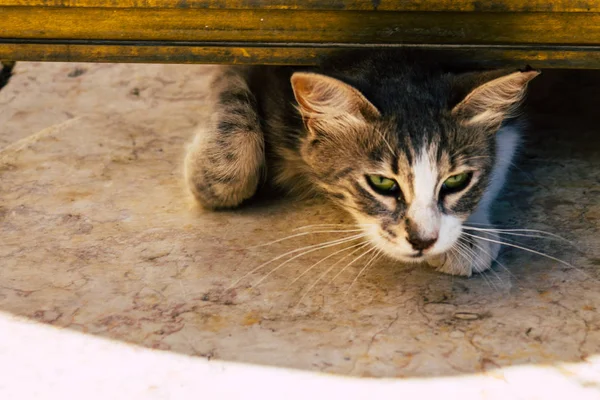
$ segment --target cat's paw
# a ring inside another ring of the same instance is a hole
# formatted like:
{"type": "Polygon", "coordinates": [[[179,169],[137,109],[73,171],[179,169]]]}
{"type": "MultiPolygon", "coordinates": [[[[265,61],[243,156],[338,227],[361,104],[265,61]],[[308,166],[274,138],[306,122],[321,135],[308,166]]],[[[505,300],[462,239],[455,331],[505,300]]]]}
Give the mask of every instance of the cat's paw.
{"type": "Polygon", "coordinates": [[[236,207],[246,200],[252,197],[256,191],[259,181],[258,174],[247,176],[237,176],[233,178],[225,177],[227,178],[215,177],[209,170],[205,170],[200,174],[195,176],[194,180],[189,179],[188,184],[192,193],[201,206],[207,209],[223,209],[236,207]]]}
{"type": "Polygon", "coordinates": [[[486,233],[481,235],[485,239],[476,238],[472,237],[461,239],[460,245],[457,244],[453,250],[428,260],[428,264],[436,269],[437,271],[452,275],[466,276],[470,276],[474,273],[480,273],[490,268],[497,257],[500,249],[499,236],[495,233],[486,233]]]}
{"type": "Polygon", "coordinates": [[[263,148],[262,143],[257,137],[258,133],[235,132],[239,137],[218,138],[218,133],[209,133],[199,134],[194,142],[189,148],[185,162],[185,172],[186,182],[191,192],[202,206],[209,209],[231,208],[239,205],[245,200],[253,196],[257,189],[260,180],[263,161],[263,148]],[[227,142],[228,146],[223,145],[227,142]]]}

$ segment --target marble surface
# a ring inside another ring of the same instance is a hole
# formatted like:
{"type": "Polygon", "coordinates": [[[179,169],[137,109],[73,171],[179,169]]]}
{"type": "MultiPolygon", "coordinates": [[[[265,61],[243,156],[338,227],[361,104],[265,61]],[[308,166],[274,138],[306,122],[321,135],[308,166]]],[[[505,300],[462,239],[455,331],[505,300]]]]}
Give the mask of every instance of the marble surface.
{"type": "Polygon", "coordinates": [[[324,223],[351,223],[348,217],[319,200],[263,199],[237,211],[212,213],[196,209],[180,182],[183,151],[205,110],[206,82],[213,69],[205,66],[20,63],[10,82],[0,93],[0,311],[62,329],[204,359],[364,377],[413,378],[480,376],[502,380],[507,367],[538,367],[600,394],[600,323],[600,201],[600,135],[594,106],[599,101],[600,73],[548,71],[533,83],[529,104],[531,125],[524,151],[495,210],[500,226],[539,229],[561,234],[574,244],[529,237],[504,237],[565,262],[506,247],[494,272],[466,279],[442,275],[420,266],[404,266],[384,259],[353,281],[364,265],[357,261],[330,283],[345,262],[306,292],[337,259],[335,255],[309,270],[312,265],[339,248],[335,247],[296,257],[267,276],[285,257],[230,285],[265,262],[293,250],[343,236],[333,233],[306,235],[266,246],[258,246],[298,232],[295,228],[324,223]],[[576,374],[563,363],[579,366],[576,374]]]}

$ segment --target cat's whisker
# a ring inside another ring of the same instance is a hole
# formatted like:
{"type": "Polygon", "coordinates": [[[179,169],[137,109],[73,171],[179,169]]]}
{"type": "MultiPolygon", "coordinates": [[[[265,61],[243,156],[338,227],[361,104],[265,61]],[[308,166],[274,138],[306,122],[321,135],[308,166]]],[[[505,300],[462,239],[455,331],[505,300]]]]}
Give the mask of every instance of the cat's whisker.
{"type": "Polygon", "coordinates": [[[348,288],[345,293],[346,297],[350,291],[361,275],[378,259],[379,259],[383,251],[384,250],[380,250],[373,255],[373,256],[365,265],[359,272],[352,282],[348,288]]]}
{"type": "Polygon", "coordinates": [[[463,146],[462,145],[461,149],[457,150],[450,155],[450,158],[454,158],[463,153],[467,150],[472,148],[479,149],[480,147],[481,146],[477,143],[474,143],[463,146]]]}
{"type": "Polygon", "coordinates": [[[462,234],[490,242],[508,246],[530,252],[555,261],[559,263],[569,267],[583,274],[587,277],[589,277],[589,275],[580,269],[569,263],[565,261],[542,252],[526,247],[512,243],[504,241],[496,240],[475,235],[464,232],[462,234]]]}
{"type": "MultiPolygon", "coordinates": [[[[519,167],[517,164],[513,162],[508,159],[500,157],[496,157],[496,159],[500,161],[505,162],[513,168],[517,170],[527,177],[526,178],[532,182],[536,182],[535,181],[531,175],[531,174],[519,167]]],[[[490,159],[493,157],[489,156],[472,156],[474,157],[469,157],[464,159],[464,162],[473,161],[473,160],[482,159],[490,159]]]]}
{"type": "Polygon", "coordinates": [[[295,238],[312,234],[335,233],[345,233],[360,232],[364,230],[360,229],[350,229],[348,230],[322,230],[306,232],[296,234],[275,240],[266,243],[248,247],[246,248],[249,249],[269,246],[277,243],[295,238]]]}
{"type": "MultiPolygon", "coordinates": [[[[492,278],[487,274],[476,274],[481,277],[488,287],[495,290],[496,291],[498,291],[498,287],[492,278]]],[[[470,260],[471,266],[475,260],[474,256],[470,256],[470,260]]],[[[502,282],[501,279],[500,282],[502,282]]]]}
{"type": "MultiPolygon", "coordinates": [[[[470,265],[473,261],[473,258],[461,251],[461,247],[458,241],[449,251],[452,256],[459,260],[462,260],[470,265]]],[[[489,282],[489,278],[484,278],[484,280],[488,286],[488,287],[492,287],[489,282]]]]}
{"type": "MultiPolygon", "coordinates": [[[[526,172],[520,168],[517,164],[513,162],[508,159],[501,157],[497,157],[496,155],[496,159],[501,161],[506,162],[513,167],[517,169],[521,172],[526,172]]],[[[478,159],[490,159],[493,157],[489,156],[474,156],[463,159],[465,162],[478,159]]]]}
{"type": "Polygon", "coordinates": [[[469,266],[473,264],[475,260],[475,253],[471,250],[472,251],[468,251],[470,250],[467,245],[459,240],[456,244],[457,248],[456,249],[463,257],[467,261],[469,262],[469,266]]]}
{"type": "MultiPolygon", "coordinates": [[[[489,229],[497,229],[509,231],[528,231],[528,229],[523,228],[519,228],[500,226],[498,224],[490,223],[485,223],[473,222],[469,221],[462,224],[465,226],[473,228],[481,227],[489,229]]],[[[533,229],[533,231],[536,231],[541,233],[554,234],[551,232],[545,231],[533,229]]]]}
{"type": "Polygon", "coordinates": [[[291,231],[296,231],[303,230],[316,227],[319,228],[328,228],[345,227],[352,228],[364,226],[370,226],[377,225],[372,223],[370,224],[363,223],[361,224],[357,223],[349,224],[333,224],[325,223],[323,224],[313,224],[295,228],[291,231]]]}
{"type": "Polygon", "coordinates": [[[500,233],[508,235],[529,237],[540,238],[546,238],[551,237],[565,242],[571,245],[575,246],[575,244],[567,239],[559,235],[546,231],[534,229],[525,229],[519,228],[515,229],[495,228],[486,228],[472,227],[467,225],[463,225],[463,229],[475,231],[487,232],[496,233],[500,233]]]}
{"type": "MultiPolygon", "coordinates": [[[[457,242],[460,244],[456,251],[462,254],[464,259],[470,264],[468,265],[473,265],[476,260],[475,259],[476,255],[469,247],[466,243],[457,242]],[[471,250],[470,252],[467,250],[471,250]]],[[[482,278],[488,286],[489,288],[493,288],[494,290],[498,290],[496,285],[491,278],[485,275],[482,275],[482,278]]]]}
{"type": "Polygon", "coordinates": [[[338,254],[346,251],[353,248],[364,245],[364,244],[368,242],[360,242],[360,243],[352,245],[336,251],[329,255],[323,258],[312,265],[308,268],[291,282],[288,286],[288,288],[290,287],[296,282],[313,269],[318,265],[330,258],[338,254]]]}
{"type": "Polygon", "coordinates": [[[375,132],[378,133],[392,154],[393,155],[395,155],[397,151],[395,151],[387,139],[382,132],[377,129],[374,129],[375,132]]]}
{"type": "Polygon", "coordinates": [[[311,290],[337,265],[344,260],[361,250],[370,244],[367,240],[366,242],[362,242],[361,246],[356,249],[350,253],[346,255],[332,265],[315,280],[308,288],[305,292],[300,298],[295,307],[298,307],[311,290]]]}
{"type": "MultiPolygon", "coordinates": [[[[480,261],[484,260],[482,256],[475,251],[471,246],[471,243],[466,243],[464,244],[467,250],[473,254],[474,258],[480,261]]],[[[491,266],[486,270],[480,272],[484,274],[488,272],[493,274],[502,285],[503,281],[501,277],[491,266]]],[[[480,250],[486,255],[490,257],[490,260],[495,260],[495,258],[491,256],[491,254],[484,249],[480,246],[479,246],[474,243],[472,243],[472,245],[477,247],[480,250]]]]}
{"type": "MultiPolygon", "coordinates": [[[[463,242],[459,240],[457,243],[458,246],[457,251],[463,254],[464,259],[468,258],[469,265],[473,265],[475,261],[479,261],[480,257],[469,247],[468,243],[463,242]]],[[[490,286],[497,290],[496,286],[489,277],[484,277],[488,284],[490,286]]]]}
{"type": "Polygon", "coordinates": [[[232,283],[227,289],[231,289],[244,279],[265,267],[271,263],[289,255],[304,251],[308,249],[313,249],[315,248],[320,249],[322,246],[330,244],[339,244],[344,243],[348,241],[354,240],[366,236],[363,234],[358,235],[354,235],[346,238],[338,239],[323,243],[301,247],[302,248],[292,250],[278,256],[264,263],[253,269],[232,283]]]}
{"type": "Polygon", "coordinates": [[[286,265],[290,262],[307,254],[327,248],[339,245],[345,243],[350,242],[359,238],[366,236],[367,235],[358,235],[354,237],[339,240],[329,244],[324,245],[320,245],[317,247],[300,253],[288,259],[276,267],[272,269],[266,274],[251,286],[257,286],[265,280],[272,274],[286,265]]]}
{"type": "Polygon", "coordinates": [[[495,262],[505,270],[510,276],[516,280],[517,279],[515,275],[502,263],[497,259],[499,258],[494,257],[486,250],[481,246],[474,242],[472,242],[473,245],[486,254],[495,262]]]}
{"type": "MultiPolygon", "coordinates": [[[[556,238],[546,235],[537,234],[519,233],[506,232],[499,230],[497,231],[483,231],[486,232],[493,232],[504,235],[513,236],[524,237],[542,239],[549,239],[551,240],[556,238]]],[[[474,230],[472,229],[464,228],[467,230],[474,230]]],[[[562,239],[557,239],[560,240],[564,240],[562,239]]]]}
{"type": "Polygon", "coordinates": [[[343,268],[328,282],[327,286],[331,285],[335,280],[339,276],[348,268],[363,257],[376,249],[377,248],[373,247],[361,254],[349,263],[343,268]]]}
{"type": "Polygon", "coordinates": [[[480,226],[489,227],[498,227],[494,224],[490,223],[484,223],[472,222],[468,221],[470,222],[466,222],[462,225],[465,226],[476,225],[480,226]]]}

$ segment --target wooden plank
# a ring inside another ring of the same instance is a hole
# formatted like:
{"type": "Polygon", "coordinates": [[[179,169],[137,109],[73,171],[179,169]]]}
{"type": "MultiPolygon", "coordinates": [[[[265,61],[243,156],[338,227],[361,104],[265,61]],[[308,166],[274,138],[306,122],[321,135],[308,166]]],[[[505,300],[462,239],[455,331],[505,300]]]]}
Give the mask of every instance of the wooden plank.
{"type": "Polygon", "coordinates": [[[0,6],[29,6],[62,7],[121,8],[206,9],[265,9],[312,10],[371,10],[394,11],[449,11],[480,12],[600,12],[600,1],[594,0],[369,0],[244,0],[0,0],[0,6]]]}
{"type": "MultiPolygon", "coordinates": [[[[95,45],[48,43],[44,44],[0,43],[0,59],[14,59],[26,61],[82,61],[144,63],[204,63],[243,64],[300,65],[314,65],[321,58],[336,52],[365,46],[349,46],[343,49],[336,47],[301,47],[279,46],[275,44],[264,44],[260,47],[222,46],[200,46],[181,45],[175,46],[157,43],[141,45],[132,44],[120,45],[99,44],[95,45]]],[[[491,67],[523,66],[529,64],[536,68],[600,68],[600,46],[589,47],[585,46],[554,47],[482,46],[433,46],[401,46],[424,48],[440,53],[440,57],[451,56],[455,59],[463,60],[467,64],[484,64],[491,67]]]]}
{"type": "Polygon", "coordinates": [[[593,45],[600,44],[600,13],[435,13],[415,12],[343,11],[233,10],[125,9],[0,7],[0,14],[3,18],[0,27],[0,38],[39,39],[157,40],[172,41],[218,42],[339,43],[356,43],[391,44],[395,43],[444,44],[552,44],[593,45]]]}
{"type": "Polygon", "coordinates": [[[61,61],[204,63],[275,64],[295,64],[312,65],[321,57],[344,48],[385,47],[425,47],[442,52],[450,50],[468,60],[484,62],[491,66],[532,64],[541,68],[600,68],[600,1],[571,0],[330,0],[5,0],[0,0],[0,59],[61,61]]]}

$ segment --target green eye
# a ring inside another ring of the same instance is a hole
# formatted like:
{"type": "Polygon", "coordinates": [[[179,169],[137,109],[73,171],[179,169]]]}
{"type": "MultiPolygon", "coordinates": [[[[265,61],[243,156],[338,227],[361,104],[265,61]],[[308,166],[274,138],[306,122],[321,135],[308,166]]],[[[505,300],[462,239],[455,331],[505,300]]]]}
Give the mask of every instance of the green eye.
{"type": "Polygon", "coordinates": [[[383,195],[395,195],[398,191],[398,185],[396,181],[379,175],[368,175],[367,178],[369,185],[377,192],[383,195]]]}
{"type": "Polygon", "coordinates": [[[442,189],[447,193],[454,193],[459,191],[465,188],[469,183],[473,174],[465,172],[460,174],[454,175],[446,179],[442,185],[442,189]]]}

